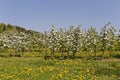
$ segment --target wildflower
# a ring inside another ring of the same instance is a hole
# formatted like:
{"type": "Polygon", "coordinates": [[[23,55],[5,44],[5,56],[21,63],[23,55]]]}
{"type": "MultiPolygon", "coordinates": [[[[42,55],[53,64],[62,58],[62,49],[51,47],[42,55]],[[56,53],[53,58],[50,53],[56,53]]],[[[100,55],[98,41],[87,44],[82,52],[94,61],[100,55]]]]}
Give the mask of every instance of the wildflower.
{"type": "Polygon", "coordinates": [[[90,72],[89,68],[87,71],[88,72],[90,72]]]}
{"type": "Polygon", "coordinates": [[[58,74],[59,78],[62,78],[62,74],[58,74]]]}

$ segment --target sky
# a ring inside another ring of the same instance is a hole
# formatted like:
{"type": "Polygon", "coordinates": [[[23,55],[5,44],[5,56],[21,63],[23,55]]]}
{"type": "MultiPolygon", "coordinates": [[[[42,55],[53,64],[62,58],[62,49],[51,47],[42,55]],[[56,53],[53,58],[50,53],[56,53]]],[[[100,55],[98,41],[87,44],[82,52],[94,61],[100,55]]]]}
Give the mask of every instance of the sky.
{"type": "Polygon", "coordinates": [[[111,25],[115,26],[116,29],[120,29],[120,0],[0,0],[0,23],[4,22],[4,23],[8,24],[9,22],[10,24],[19,26],[24,27],[24,28],[38,31],[42,31],[49,30],[53,24],[58,30],[59,28],[68,29],[69,26],[75,26],[82,25],[82,28],[89,28],[92,26],[96,27],[96,29],[102,29],[100,28],[106,24],[106,23],[111,22],[111,25]]]}

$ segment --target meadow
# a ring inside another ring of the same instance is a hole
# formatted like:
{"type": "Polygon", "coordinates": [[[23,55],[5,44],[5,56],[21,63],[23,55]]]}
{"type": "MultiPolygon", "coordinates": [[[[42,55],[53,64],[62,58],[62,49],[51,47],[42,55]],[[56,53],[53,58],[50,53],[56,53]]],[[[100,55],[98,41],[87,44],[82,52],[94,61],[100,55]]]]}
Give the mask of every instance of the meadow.
{"type": "Polygon", "coordinates": [[[1,23],[0,26],[0,80],[120,80],[120,30],[116,33],[117,30],[109,23],[105,24],[101,29],[100,31],[97,31],[96,28],[92,27],[86,30],[82,30],[80,25],[76,27],[72,26],[71,26],[66,30],[62,29],[58,29],[58,31],[53,25],[50,31],[46,31],[43,33],[30,30],[27,30],[21,27],[15,26],[8,24],[1,23]]]}
{"type": "Polygon", "coordinates": [[[36,58],[30,57],[0,57],[0,80],[120,80],[120,60],[118,59],[113,58],[109,59],[97,60],[91,60],[81,59],[77,59],[71,60],[73,59],[59,60],[55,60],[57,59],[51,60],[45,60],[39,57],[34,57],[36,58]]]}

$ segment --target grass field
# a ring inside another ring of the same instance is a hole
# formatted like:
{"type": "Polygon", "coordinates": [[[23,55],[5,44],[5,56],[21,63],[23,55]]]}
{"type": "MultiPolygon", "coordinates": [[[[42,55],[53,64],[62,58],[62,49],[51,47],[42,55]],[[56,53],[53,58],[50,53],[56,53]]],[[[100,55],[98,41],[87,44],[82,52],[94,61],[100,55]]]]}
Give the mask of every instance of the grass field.
{"type": "Polygon", "coordinates": [[[19,57],[21,58],[14,57],[10,57],[12,58],[0,58],[0,80],[120,80],[120,60],[118,59],[112,59],[96,60],[98,61],[92,60],[77,59],[75,60],[44,60],[40,58],[27,58],[19,57]]]}

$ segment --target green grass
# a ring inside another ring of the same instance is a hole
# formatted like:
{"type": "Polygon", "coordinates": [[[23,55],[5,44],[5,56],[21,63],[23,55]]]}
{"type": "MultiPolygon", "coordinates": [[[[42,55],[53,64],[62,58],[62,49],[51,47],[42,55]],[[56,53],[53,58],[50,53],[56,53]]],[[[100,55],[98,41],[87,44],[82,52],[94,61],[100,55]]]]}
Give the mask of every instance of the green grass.
{"type": "Polygon", "coordinates": [[[97,60],[98,61],[92,60],[85,60],[81,59],[73,60],[43,60],[43,59],[38,57],[34,58],[20,57],[20,58],[15,57],[7,58],[3,58],[5,57],[1,58],[0,59],[0,80],[120,80],[120,61],[119,59],[115,59],[97,60]]]}

